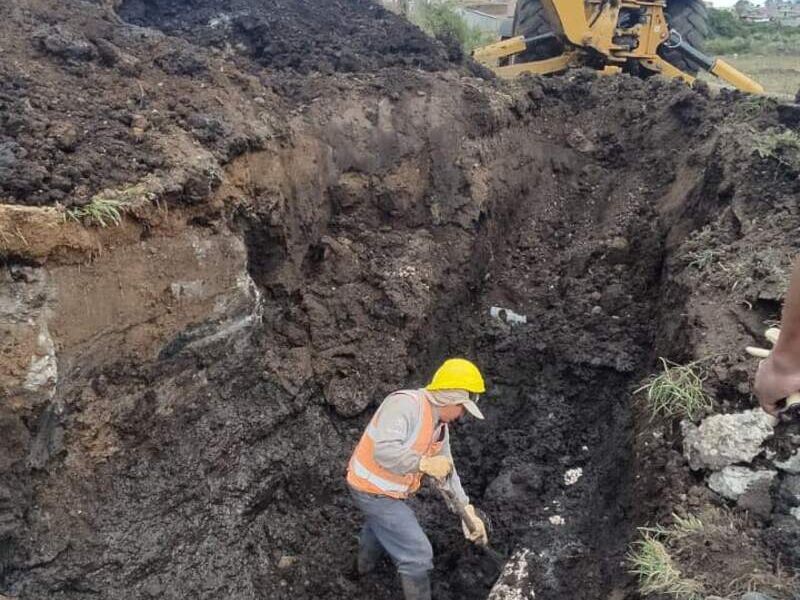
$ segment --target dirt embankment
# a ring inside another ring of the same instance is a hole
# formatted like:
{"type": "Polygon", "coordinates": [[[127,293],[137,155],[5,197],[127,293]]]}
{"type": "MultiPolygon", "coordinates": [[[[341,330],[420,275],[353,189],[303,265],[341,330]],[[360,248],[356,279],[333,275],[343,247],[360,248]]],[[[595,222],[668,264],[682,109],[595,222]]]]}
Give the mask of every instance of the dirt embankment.
{"type": "MultiPolygon", "coordinates": [[[[686,466],[671,426],[635,438],[630,392],[662,354],[679,361],[714,354],[709,385],[721,410],[745,407],[750,364],[739,351],[777,311],[781,277],[795,244],[797,168],[753,151],[778,122],[774,102],[728,95],[715,99],[657,79],[597,78],[589,73],[500,87],[446,68],[437,45],[410,51],[403,44],[425,40],[391,15],[363,3],[297,3],[277,15],[266,5],[122,2],[120,17],[165,31],[127,25],[102,7],[42,2],[8,4],[2,22],[10,57],[0,67],[15,80],[3,100],[29,119],[16,130],[10,109],[0,116],[2,139],[14,152],[3,190],[15,204],[82,204],[107,189],[126,191],[122,227],[105,229],[58,220],[51,211],[5,207],[1,290],[6,366],[0,374],[3,475],[0,497],[0,592],[23,598],[143,597],[390,598],[398,595],[390,570],[361,582],[350,577],[358,519],[344,492],[343,467],[371,409],[392,388],[423,383],[441,358],[458,353],[478,359],[490,381],[485,423],[468,423],[454,432],[457,464],[473,501],[489,515],[494,546],[507,553],[525,546],[537,598],[634,597],[632,582],[621,563],[635,525],[672,511],[717,502],[686,466]],[[87,160],[75,186],[53,196],[52,174],[87,160]],[[83,134],[59,151],[53,122],[70,122],[83,134]],[[513,326],[489,315],[492,305],[526,315],[528,324],[513,326]],[[693,258],[700,239],[716,256],[700,270],[693,258]],[[344,39],[330,33],[344,18],[352,27],[344,39]],[[329,74],[299,75],[318,60],[329,74]],[[19,184],[33,164],[46,176],[19,184]],[[432,72],[409,69],[421,53],[432,72]],[[340,46],[356,56],[355,64],[336,54],[340,46]],[[309,53],[291,53],[303,36],[309,53]],[[386,35],[370,35],[372,18],[386,35]]],[[[437,552],[436,598],[486,598],[498,569],[460,539],[457,522],[425,491],[416,504],[437,552]]],[[[800,534],[776,510],[746,538],[770,569],[798,562],[790,542],[800,534]]]]}

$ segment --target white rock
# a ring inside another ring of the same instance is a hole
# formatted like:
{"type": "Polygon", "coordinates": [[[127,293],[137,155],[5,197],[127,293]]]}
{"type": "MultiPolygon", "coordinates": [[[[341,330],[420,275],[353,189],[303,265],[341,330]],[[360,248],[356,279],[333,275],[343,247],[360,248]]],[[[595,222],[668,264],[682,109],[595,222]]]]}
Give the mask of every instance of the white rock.
{"type": "Polygon", "coordinates": [[[559,515],[551,515],[548,520],[552,524],[558,526],[564,525],[566,523],[565,522],[564,518],[559,515]]]}
{"type": "Polygon", "coordinates": [[[53,395],[58,378],[58,365],[55,352],[55,346],[49,331],[46,320],[42,320],[37,338],[37,354],[31,357],[30,364],[23,387],[27,390],[32,392],[45,391],[49,392],[49,397],[53,395]]]}
{"type": "Polygon", "coordinates": [[[527,316],[519,314],[506,308],[495,306],[490,306],[490,316],[494,318],[505,322],[513,326],[513,325],[527,324],[527,316]]]}
{"type": "Polygon", "coordinates": [[[579,468],[568,469],[564,474],[564,481],[565,485],[569,486],[573,485],[581,478],[582,474],[582,468],[578,467],[579,468]]]}
{"type": "Polygon", "coordinates": [[[531,553],[530,549],[522,549],[515,552],[505,565],[500,576],[490,592],[487,600],[533,600],[535,596],[534,588],[529,576],[528,558],[531,553]]]}
{"type": "Polygon", "coordinates": [[[773,461],[773,463],[777,468],[792,474],[800,474],[800,450],[797,450],[794,454],[790,456],[787,460],[783,461],[773,461]]]}
{"type": "Polygon", "coordinates": [[[711,474],[708,480],[709,487],[714,491],[728,499],[735,500],[745,493],[749,487],[755,483],[763,480],[770,481],[777,475],[777,471],[769,470],[764,470],[754,471],[745,467],[737,466],[728,466],[718,472],[711,474]]]}
{"type": "Polygon", "coordinates": [[[794,507],[789,510],[789,514],[793,516],[796,520],[800,521],[800,507],[794,507]]]}
{"type": "Polygon", "coordinates": [[[699,427],[688,421],[681,423],[684,439],[684,453],[692,469],[696,470],[705,468],[717,470],[738,462],[748,462],[762,451],[761,444],[773,434],[775,419],[758,407],[757,409],[738,413],[711,416],[704,420],[699,427]]]}

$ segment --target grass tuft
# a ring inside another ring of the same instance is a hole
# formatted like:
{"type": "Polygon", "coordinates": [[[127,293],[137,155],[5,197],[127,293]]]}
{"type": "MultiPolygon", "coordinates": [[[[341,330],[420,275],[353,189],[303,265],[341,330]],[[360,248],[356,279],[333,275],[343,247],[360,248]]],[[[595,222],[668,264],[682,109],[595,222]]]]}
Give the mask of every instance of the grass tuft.
{"type": "Polygon", "coordinates": [[[791,130],[778,131],[773,129],[756,134],[754,137],[754,150],[761,159],[771,159],[787,166],[800,166],[800,134],[791,130]]]}
{"type": "Polygon", "coordinates": [[[643,595],[656,594],[663,594],[679,600],[702,600],[700,584],[690,579],[684,578],[681,572],[675,565],[665,545],[659,538],[659,534],[644,530],[642,534],[642,539],[633,544],[627,558],[631,573],[637,575],[639,579],[639,590],[643,595]]]}
{"type": "Polygon", "coordinates": [[[694,420],[713,407],[713,402],[703,389],[703,381],[705,376],[697,361],[684,365],[678,365],[660,357],[664,372],[650,377],[650,381],[636,390],[634,394],[645,393],[645,399],[652,418],[659,416],[667,418],[676,417],[684,417],[694,420]]]}
{"type": "Polygon", "coordinates": [[[691,252],[686,255],[689,261],[687,266],[701,271],[712,264],[716,258],[718,254],[714,249],[704,249],[691,252]]]}
{"type": "Polygon", "coordinates": [[[122,215],[124,203],[118,200],[107,198],[95,197],[91,202],[83,206],[68,209],[66,213],[68,217],[76,221],[81,221],[86,220],[91,223],[95,223],[103,227],[107,227],[111,225],[119,225],[122,220],[122,215]]]}

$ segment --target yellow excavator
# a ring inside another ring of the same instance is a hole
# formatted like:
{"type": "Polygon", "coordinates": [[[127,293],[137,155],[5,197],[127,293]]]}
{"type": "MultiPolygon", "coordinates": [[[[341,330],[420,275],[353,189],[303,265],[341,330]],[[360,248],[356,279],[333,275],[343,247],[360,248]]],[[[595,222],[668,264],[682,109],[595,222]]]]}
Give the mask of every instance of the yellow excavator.
{"type": "Polygon", "coordinates": [[[743,91],[763,94],[763,87],[721,59],[709,56],[702,51],[703,42],[708,33],[708,14],[703,0],[517,0],[511,35],[498,42],[473,51],[474,59],[491,68],[502,78],[512,78],[525,73],[538,74],[559,73],[578,66],[591,67],[608,74],[624,72],[642,76],[657,74],[681,79],[692,85],[699,69],[706,70],[743,91]]]}

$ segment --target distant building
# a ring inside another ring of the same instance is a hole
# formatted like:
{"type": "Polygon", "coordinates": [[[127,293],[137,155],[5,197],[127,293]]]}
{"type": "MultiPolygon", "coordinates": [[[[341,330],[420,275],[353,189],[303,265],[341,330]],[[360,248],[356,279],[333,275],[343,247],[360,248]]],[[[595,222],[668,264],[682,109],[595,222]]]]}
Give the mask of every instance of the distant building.
{"type": "Polygon", "coordinates": [[[489,1],[485,0],[481,1],[477,0],[462,0],[459,4],[459,10],[466,22],[472,26],[484,31],[492,33],[499,33],[502,25],[505,20],[513,16],[516,0],[501,0],[489,1]]]}
{"type": "Polygon", "coordinates": [[[772,22],[779,23],[784,26],[800,26],[800,5],[797,1],[775,0],[769,0],[762,6],[756,6],[751,3],[744,0],[740,0],[736,5],[736,10],[743,22],[752,23],[763,23],[772,22]]]}

